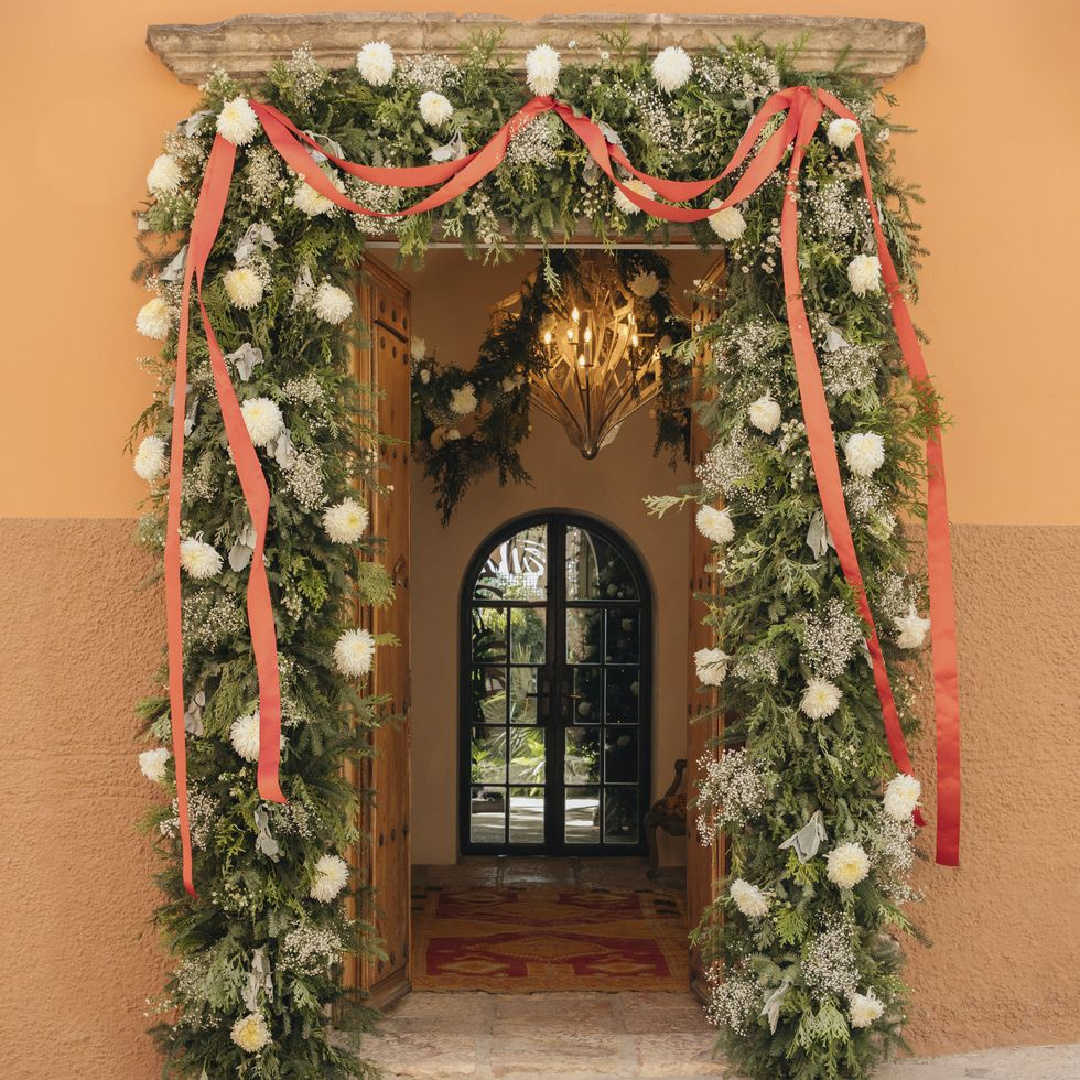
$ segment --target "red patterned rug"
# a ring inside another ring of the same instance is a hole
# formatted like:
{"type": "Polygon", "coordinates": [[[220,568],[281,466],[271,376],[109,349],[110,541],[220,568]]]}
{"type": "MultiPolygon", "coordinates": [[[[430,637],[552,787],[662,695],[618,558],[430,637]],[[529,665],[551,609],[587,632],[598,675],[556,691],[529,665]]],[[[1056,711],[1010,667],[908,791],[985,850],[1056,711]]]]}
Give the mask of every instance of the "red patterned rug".
{"type": "Polygon", "coordinates": [[[532,885],[519,887],[425,888],[413,894],[413,988],[430,991],[486,990],[490,992],[667,990],[680,992],[689,986],[687,926],[679,894],[652,890],[614,890],[532,885]]]}

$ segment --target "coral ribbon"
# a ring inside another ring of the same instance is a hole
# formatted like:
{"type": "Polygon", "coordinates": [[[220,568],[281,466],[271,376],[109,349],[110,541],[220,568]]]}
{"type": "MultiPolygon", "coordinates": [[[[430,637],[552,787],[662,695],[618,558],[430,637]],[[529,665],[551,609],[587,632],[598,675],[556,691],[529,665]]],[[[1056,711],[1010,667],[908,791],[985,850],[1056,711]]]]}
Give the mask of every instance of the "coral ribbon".
{"type": "MultiPolygon", "coordinates": [[[[826,106],[840,117],[855,118],[833,95],[797,86],[774,94],[754,117],[726,168],[715,178],[691,182],[666,180],[638,171],[596,123],[551,97],[534,97],[481,148],[457,161],[407,168],[365,166],[336,158],[271,105],[250,101],[270,141],[289,166],[321,194],[350,212],[381,218],[413,216],[446,204],[482,180],[504,159],[512,135],[543,113],[554,111],[581,140],[600,169],[631,203],[655,217],[685,223],[705,220],[718,209],[670,206],[635,190],[615,175],[615,164],[628,171],[663,198],[677,202],[698,197],[747,164],[722,205],[733,206],[749,197],[774,173],[790,150],[786,196],[781,216],[781,248],[789,325],[808,440],[823,510],[843,572],[868,628],[868,644],[889,747],[897,769],[910,774],[912,768],[859,566],[845,504],[834,435],[802,295],[798,265],[796,188],[802,160],[826,106]],[[312,158],[310,150],[317,150],[342,171],[373,184],[406,188],[435,186],[435,190],[408,208],[381,213],[347,199],[312,158]],[[783,113],[785,118],[754,152],[771,119],[783,113]]],[[[185,888],[193,894],[191,838],[187,814],[180,566],[180,526],[189,302],[194,277],[217,391],[229,441],[257,539],[248,581],[248,614],[259,680],[260,724],[259,793],[268,800],[285,801],[280,788],[280,688],[272,605],[262,556],[269,511],[269,491],[202,299],[204,269],[221,223],[235,160],[235,147],[218,135],[209,159],[194,219],[184,279],[175,389],[165,563],[171,710],[185,888]]],[[[928,439],[928,552],[931,625],[938,731],[938,863],[956,865],[959,857],[960,787],[958,680],[947,510],[940,432],[935,426],[928,439]]],[[[929,377],[875,206],[861,132],[855,145],[898,340],[912,379],[923,383],[929,377]]]]}

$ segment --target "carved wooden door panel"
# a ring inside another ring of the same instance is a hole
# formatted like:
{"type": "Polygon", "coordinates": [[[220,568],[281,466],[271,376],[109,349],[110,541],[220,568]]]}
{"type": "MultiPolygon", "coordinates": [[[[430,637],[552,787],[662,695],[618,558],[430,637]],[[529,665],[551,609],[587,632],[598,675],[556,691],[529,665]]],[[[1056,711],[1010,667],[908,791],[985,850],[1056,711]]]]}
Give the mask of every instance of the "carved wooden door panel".
{"type": "Polygon", "coordinates": [[[359,297],[370,340],[357,354],[357,376],[362,385],[370,386],[380,394],[366,403],[376,410],[379,432],[395,441],[379,447],[381,483],[390,489],[389,497],[372,498],[370,534],[386,541],[380,557],[393,577],[396,598],[390,607],[360,611],[361,623],[377,634],[393,633],[401,644],[380,649],[372,678],[372,693],[389,696],[388,710],[398,719],[382,724],[373,736],[375,756],[367,761],[359,785],[374,792],[373,802],[361,809],[361,828],[364,838],[354,858],[360,882],[374,890],[374,924],[386,955],[382,960],[352,958],[345,983],[368,1004],[381,1008],[409,992],[411,883],[410,868],[409,672],[410,440],[410,294],[407,284],[371,257],[365,260],[359,297]]]}
{"type": "MultiPolygon", "coordinates": [[[[702,624],[707,608],[698,597],[704,593],[715,593],[718,588],[715,575],[706,573],[705,568],[711,559],[712,545],[698,531],[690,514],[689,527],[690,563],[689,656],[688,679],[688,792],[692,801],[701,777],[700,760],[707,751],[707,743],[723,731],[723,717],[717,716],[694,720],[700,712],[716,704],[717,691],[699,692],[693,659],[695,650],[715,645],[713,632],[702,624]]],[[[715,896],[717,884],[722,876],[725,853],[720,842],[706,848],[698,838],[692,804],[689,812],[687,885],[689,926],[696,927],[715,896]]],[[[725,263],[721,257],[701,282],[701,298],[695,301],[692,317],[694,331],[715,319],[720,312],[725,282],[725,263]]],[[[693,469],[700,464],[708,447],[707,436],[694,417],[691,428],[690,458],[693,469]]],[[[699,949],[691,951],[690,973],[692,990],[704,999],[707,991],[704,965],[699,949]]],[[[711,359],[708,348],[703,348],[695,363],[693,395],[700,400],[702,368],[711,359]]]]}

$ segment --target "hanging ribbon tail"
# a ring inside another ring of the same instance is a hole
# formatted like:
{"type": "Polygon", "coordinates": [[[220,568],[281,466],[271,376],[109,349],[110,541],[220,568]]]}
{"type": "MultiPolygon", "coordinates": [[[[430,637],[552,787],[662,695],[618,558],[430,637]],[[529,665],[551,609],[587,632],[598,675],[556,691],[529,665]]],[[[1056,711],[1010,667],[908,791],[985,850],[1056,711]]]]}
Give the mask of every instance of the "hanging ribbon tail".
{"type": "MultiPolygon", "coordinates": [[[[927,556],[932,665],[934,683],[937,744],[937,830],[936,861],[942,865],[959,866],[961,811],[961,739],[960,734],[958,656],[951,552],[945,471],[940,424],[934,424],[927,437],[927,556]]],[[[867,203],[874,232],[879,261],[901,352],[910,377],[916,385],[929,385],[930,376],[891,255],[874,198],[864,140],[860,129],[854,141],[867,203]]],[[[858,122],[854,114],[834,96],[821,90],[819,98],[835,115],[858,122]]]]}

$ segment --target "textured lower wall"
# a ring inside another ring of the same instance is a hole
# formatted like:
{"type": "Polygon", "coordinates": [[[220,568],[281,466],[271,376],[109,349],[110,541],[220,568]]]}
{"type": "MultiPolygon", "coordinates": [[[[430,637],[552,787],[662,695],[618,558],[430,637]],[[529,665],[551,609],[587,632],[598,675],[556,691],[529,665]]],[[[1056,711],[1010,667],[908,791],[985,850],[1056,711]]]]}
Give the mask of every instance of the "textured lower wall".
{"type": "MultiPolygon", "coordinates": [[[[164,633],[159,589],[141,587],[151,567],[132,545],[129,520],[8,520],[0,520],[0,832],[0,957],[0,1076],[14,1080],[72,1080],[84,1077],[145,1080],[159,1071],[154,1049],[146,1035],[145,998],[160,988],[167,963],[148,918],[156,900],[151,852],[132,826],[154,795],[136,771],[132,704],[150,687],[164,633]]],[[[963,866],[957,870],[927,866],[917,875],[928,900],[913,910],[935,941],[934,949],[911,948],[914,1048],[934,1054],[995,1045],[1080,1041],[1080,857],[1073,832],[1080,822],[1074,791],[1080,768],[1080,622],[1080,528],[955,526],[954,530],[960,632],[965,773],[963,866]]],[[[932,738],[926,738],[918,755],[922,775],[931,777],[932,738]]]]}

